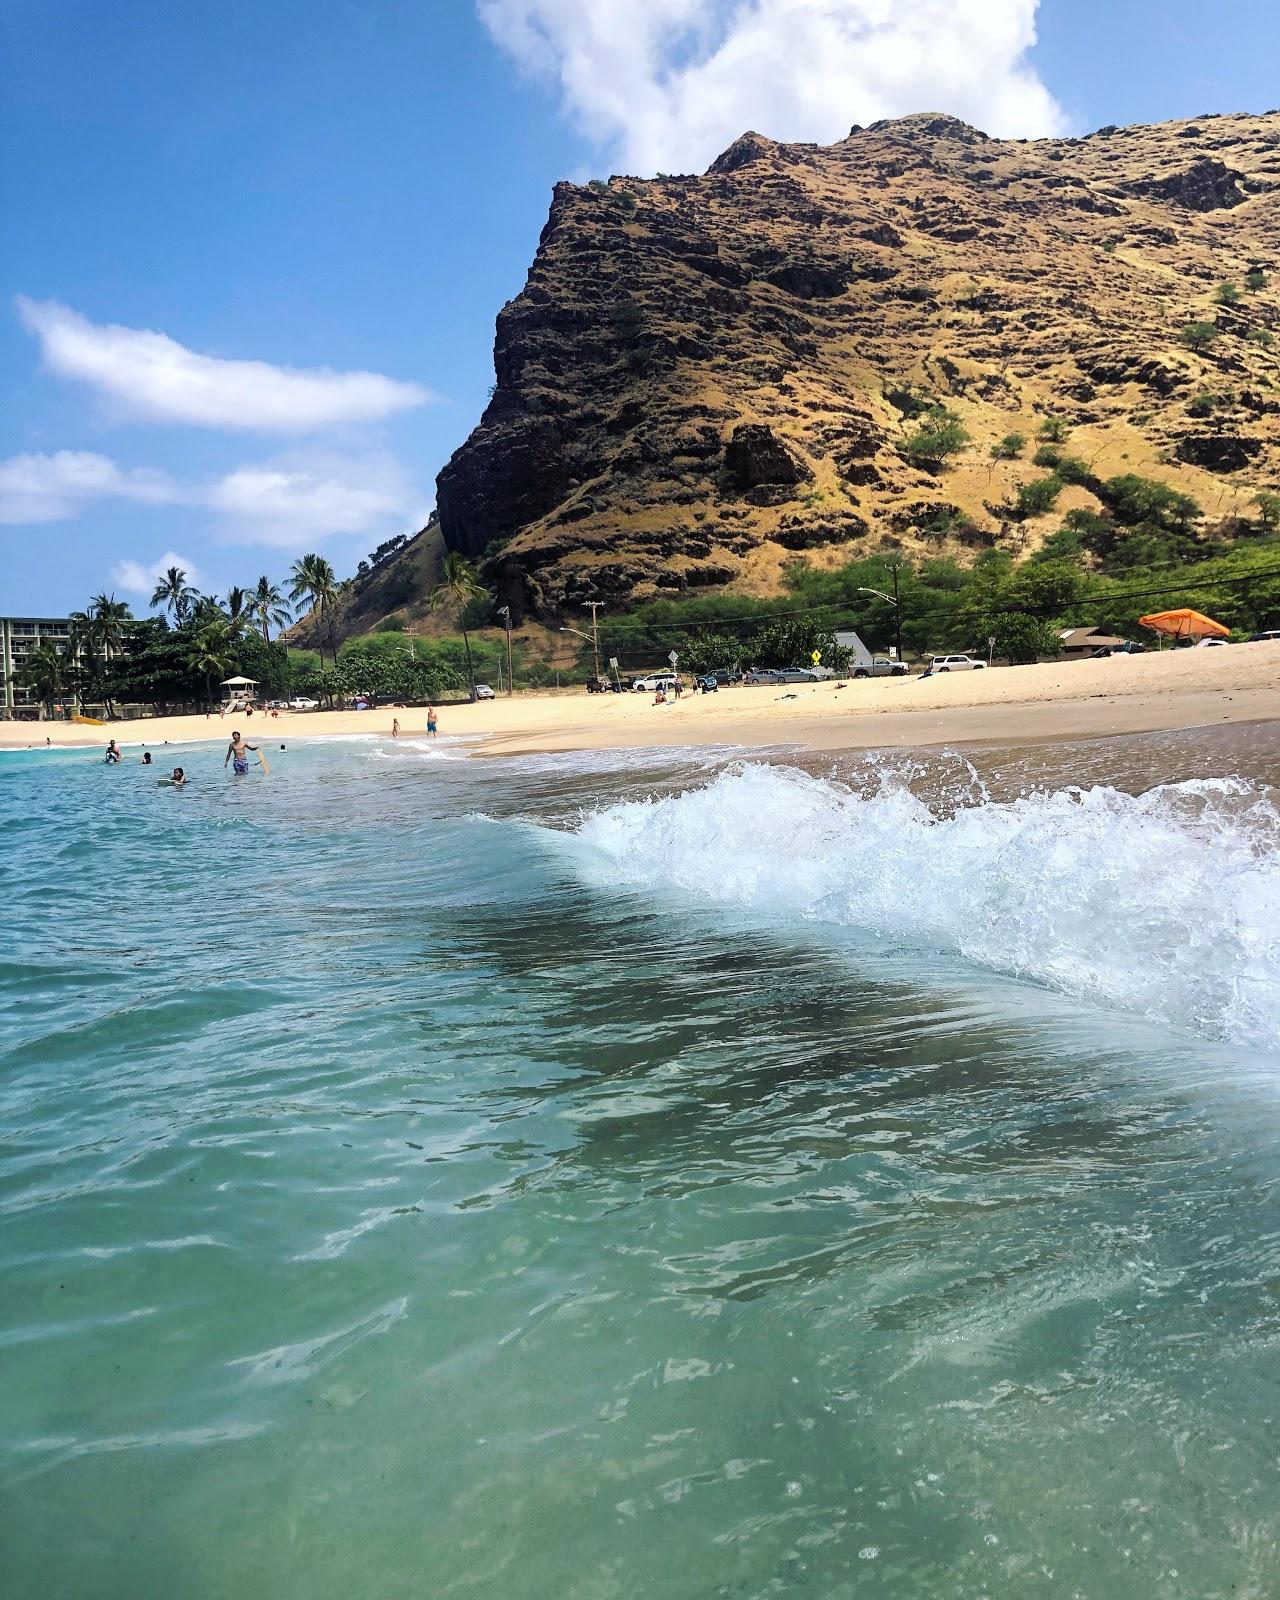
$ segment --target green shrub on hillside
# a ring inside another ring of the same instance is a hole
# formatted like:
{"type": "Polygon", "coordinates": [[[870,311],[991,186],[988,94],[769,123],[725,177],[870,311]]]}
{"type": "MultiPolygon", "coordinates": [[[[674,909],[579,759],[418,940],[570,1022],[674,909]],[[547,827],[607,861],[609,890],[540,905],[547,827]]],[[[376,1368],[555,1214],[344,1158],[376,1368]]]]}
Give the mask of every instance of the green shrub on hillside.
{"type": "Polygon", "coordinates": [[[924,415],[917,430],[902,442],[900,449],[905,458],[914,464],[929,467],[938,466],[960,451],[971,437],[957,414],[938,406],[924,415]]]}
{"type": "Polygon", "coordinates": [[[1215,303],[1222,306],[1231,306],[1237,304],[1241,298],[1241,292],[1235,283],[1228,280],[1219,284],[1214,295],[1215,303]]]}
{"type": "Polygon", "coordinates": [[[999,460],[1011,460],[1019,457],[1027,442],[1024,434],[1014,432],[1006,435],[1000,440],[991,446],[990,451],[992,459],[999,460]]]}
{"type": "Polygon", "coordinates": [[[1207,351],[1219,336],[1219,331],[1213,323],[1198,321],[1185,325],[1180,333],[1181,342],[1189,349],[1196,352],[1207,351]]]}
{"type": "Polygon", "coordinates": [[[1037,430],[1039,437],[1051,443],[1061,443],[1069,436],[1070,428],[1066,419],[1058,415],[1050,415],[1045,418],[1037,430]]]}
{"type": "Polygon", "coordinates": [[[1044,478],[1019,485],[1017,491],[1015,505],[1017,516],[1030,517],[1041,515],[1052,509],[1064,486],[1062,479],[1055,474],[1050,474],[1044,478]]]}

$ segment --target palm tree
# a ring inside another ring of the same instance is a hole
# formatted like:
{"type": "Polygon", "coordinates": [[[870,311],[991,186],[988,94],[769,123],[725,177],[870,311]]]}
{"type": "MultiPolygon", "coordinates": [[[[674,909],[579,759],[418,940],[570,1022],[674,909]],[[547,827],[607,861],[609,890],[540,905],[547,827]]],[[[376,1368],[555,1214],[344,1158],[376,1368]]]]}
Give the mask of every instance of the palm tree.
{"type": "Polygon", "coordinates": [[[290,571],[291,582],[290,599],[295,603],[305,598],[310,610],[316,611],[321,624],[327,621],[331,650],[335,667],[337,662],[337,650],[333,618],[333,609],[338,593],[337,581],[331,564],[324,558],[314,554],[309,554],[296,561],[290,571]]]}
{"type": "MultiPolygon", "coordinates": [[[[101,592],[91,599],[88,610],[89,638],[91,646],[91,656],[96,668],[123,651],[125,640],[125,623],[132,621],[132,612],[127,602],[119,602],[113,597],[101,592]]],[[[103,693],[103,703],[109,715],[114,715],[108,691],[103,693]]]]}
{"type": "Polygon", "coordinates": [[[175,565],[168,568],[162,579],[157,582],[150,604],[153,608],[158,606],[171,612],[176,626],[186,622],[198,598],[196,591],[188,583],[185,571],[175,565]]]}
{"type": "Polygon", "coordinates": [[[474,568],[460,553],[450,552],[444,556],[440,579],[431,591],[429,604],[432,610],[444,609],[454,612],[462,634],[466,654],[471,701],[476,701],[475,677],[467,630],[462,620],[466,607],[474,601],[488,597],[489,592],[480,583],[474,568]]]}
{"type": "Polygon", "coordinates": [[[211,622],[203,627],[192,642],[187,658],[188,665],[204,677],[206,690],[206,705],[212,704],[212,680],[215,674],[222,676],[228,672],[231,662],[227,652],[231,642],[231,628],[225,618],[218,622],[211,622]]]}
{"type": "Polygon", "coordinates": [[[56,699],[61,695],[67,663],[62,652],[50,640],[42,640],[31,651],[16,674],[19,683],[34,690],[47,710],[51,712],[56,699]]]}
{"type": "Polygon", "coordinates": [[[239,586],[234,586],[228,590],[224,604],[224,609],[234,633],[243,632],[248,625],[250,617],[249,592],[239,586]]]}
{"type": "Polygon", "coordinates": [[[282,591],[265,576],[260,577],[256,586],[249,594],[247,608],[248,614],[260,624],[264,645],[270,645],[269,627],[274,627],[279,631],[289,624],[292,619],[292,613],[285,601],[282,591]]]}

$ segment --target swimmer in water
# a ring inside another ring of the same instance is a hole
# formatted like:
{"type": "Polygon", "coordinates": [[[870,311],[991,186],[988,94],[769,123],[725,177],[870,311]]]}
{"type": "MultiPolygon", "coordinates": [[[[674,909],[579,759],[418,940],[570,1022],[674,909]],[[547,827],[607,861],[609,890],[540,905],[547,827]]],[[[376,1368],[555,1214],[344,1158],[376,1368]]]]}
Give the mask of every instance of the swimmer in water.
{"type": "Polygon", "coordinates": [[[183,787],[187,781],[183,767],[175,767],[169,781],[170,785],[174,787],[183,787]]]}
{"type": "Polygon", "coordinates": [[[143,753],[141,760],[143,765],[152,765],[152,754],[148,751],[143,753]]]}
{"type": "Polygon", "coordinates": [[[122,755],[116,740],[113,737],[109,742],[105,756],[105,764],[117,764],[122,760],[122,755]]]}
{"type": "Polygon", "coordinates": [[[248,756],[250,752],[256,753],[264,772],[269,771],[269,767],[260,749],[245,742],[239,731],[234,731],[224,759],[224,770],[231,761],[234,774],[238,776],[246,775],[248,771],[248,756]]]}

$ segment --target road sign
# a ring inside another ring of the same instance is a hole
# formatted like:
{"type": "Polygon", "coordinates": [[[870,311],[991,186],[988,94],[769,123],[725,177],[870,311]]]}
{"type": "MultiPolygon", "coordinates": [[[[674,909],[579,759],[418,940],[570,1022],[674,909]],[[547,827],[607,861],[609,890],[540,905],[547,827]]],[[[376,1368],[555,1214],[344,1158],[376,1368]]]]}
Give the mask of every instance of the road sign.
{"type": "Polygon", "coordinates": [[[821,659],[821,651],[815,649],[811,655],[811,659],[814,666],[820,665],[821,659]]]}
{"type": "Polygon", "coordinates": [[[616,672],[618,668],[619,664],[618,658],[614,657],[610,657],[608,663],[610,668],[616,672]]]}
{"type": "Polygon", "coordinates": [[[678,659],[678,652],[673,650],[669,654],[668,658],[673,668],[676,664],[678,659]]]}

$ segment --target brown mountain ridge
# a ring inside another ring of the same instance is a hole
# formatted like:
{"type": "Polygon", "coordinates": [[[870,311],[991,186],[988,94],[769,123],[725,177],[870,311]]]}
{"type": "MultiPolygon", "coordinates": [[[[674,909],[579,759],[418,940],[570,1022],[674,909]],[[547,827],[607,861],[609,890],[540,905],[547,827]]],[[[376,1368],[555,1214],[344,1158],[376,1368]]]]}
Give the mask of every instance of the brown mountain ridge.
{"type": "Polygon", "coordinates": [[[494,392],[478,425],[438,476],[438,508],[444,544],[473,558],[513,612],[549,620],[594,598],[619,605],[716,587],[770,594],[797,553],[826,564],[876,552],[951,553],[998,545],[1020,553],[1034,549],[1072,506],[1099,507],[1086,484],[1068,486],[1048,516],[1013,514],[1018,486],[1045,475],[1030,459],[1045,418],[1063,418],[1071,453],[1100,478],[1134,471],[1193,495],[1211,521],[1249,514],[1253,496],[1280,476],[1280,111],[1099,130],[1087,137],[1002,142],[943,114],[881,121],[829,146],[781,144],[747,132],[699,176],[618,177],[584,186],[558,183],[525,288],[497,316],[494,392]],[[969,443],[945,464],[910,460],[902,449],[922,404],[941,404],[968,430],[969,443]],[[991,445],[1013,432],[1030,441],[1016,459],[992,459],[991,445]],[[1188,349],[1182,331],[1193,322],[1214,325],[1208,348],[1188,349]]]}

